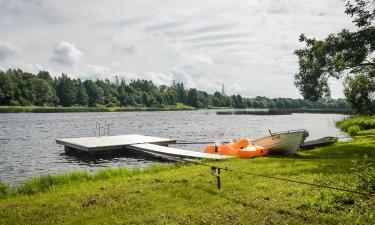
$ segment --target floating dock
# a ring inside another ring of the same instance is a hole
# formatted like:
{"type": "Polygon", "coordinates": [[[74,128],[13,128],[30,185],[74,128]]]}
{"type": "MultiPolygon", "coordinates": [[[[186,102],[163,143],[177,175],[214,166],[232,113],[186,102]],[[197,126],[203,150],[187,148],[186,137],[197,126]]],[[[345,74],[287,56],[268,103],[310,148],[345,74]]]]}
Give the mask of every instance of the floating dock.
{"type": "Polygon", "coordinates": [[[57,139],[55,143],[63,145],[66,153],[86,153],[89,155],[118,153],[125,153],[128,151],[159,156],[163,156],[176,158],[199,159],[221,159],[230,158],[227,156],[218,155],[175,148],[166,147],[170,144],[175,144],[178,142],[174,139],[168,139],[134,134],[130,135],[106,136],[96,137],[68,138],[62,139],[57,139]]]}

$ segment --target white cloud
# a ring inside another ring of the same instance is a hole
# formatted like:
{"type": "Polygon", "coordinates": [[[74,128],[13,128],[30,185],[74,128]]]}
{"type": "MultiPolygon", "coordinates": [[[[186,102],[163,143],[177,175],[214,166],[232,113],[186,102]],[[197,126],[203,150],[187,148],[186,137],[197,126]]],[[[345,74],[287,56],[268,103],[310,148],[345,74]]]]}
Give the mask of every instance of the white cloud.
{"type": "Polygon", "coordinates": [[[114,74],[120,78],[124,78],[127,81],[139,79],[151,80],[154,84],[159,85],[168,85],[172,84],[172,77],[170,74],[166,74],[159,72],[146,72],[139,74],[140,73],[126,72],[119,72],[114,74]]]}
{"type": "Polygon", "coordinates": [[[136,51],[136,46],[137,42],[138,42],[136,37],[132,37],[130,34],[124,33],[123,34],[113,37],[112,42],[112,47],[115,51],[122,52],[130,54],[134,53],[135,49],[136,51]]]}
{"type": "Polygon", "coordinates": [[[9,62],[3,65],[2,66],[2,70],[10,69],[19,68],[27,72],[32,73],[37,73],[42,70],[49,70],[45,68],[42,65],[38,64],[29,63],[22,60],[18,60],[16,61],[9,62]]]}
{"type": "Polygon", "coordinates": [[[51,59],[51,61],[52,61],[60,65],[67,65],[69,66],[74,64],[78,62],[78,60],[82,57],[83,53],[79,50],[77,49],[75,45],[69,42],[65,41],[62,41],[57,44],[53,50],[53,55],[51,59]]]}
{"type": "MultiPolygon", "coordinates": [[[[1,65],[6,68],[16,65],[28,67],[15,62],[21,60],[31,65],[40,64],[59,73],[63,72],[73,76],[102,76],[106,78],[123,75],[128,79],[135,78],[151,79],[156,83],[170,84],[173,79],[185,82],[186,86],[212,91],[219,90],[224,81],[229,93],[239,93],[248,96],[264,95],[270,97],[301,97],[298,91],[293,84],[294,75],[298,70],[297,57],[292,53],[296,49],[302,47],[298,40],[299,33],[305,33],[310,37],[322,38],[343,28],[353,28],[350,17],[344,14],[345,3],[339,0],[256,0],[252,1],[214,0],[168,1],[109,0],[105,2],[99,0],[65,1],[22,0],[8,1],[0,1],[0,23],[2,40],[9,40],[22,46],[22,51],[0,54],[1,65]],[[51,56],[51,45],[57,40],[69,40],[70,42],[63,41],[55,45],[51,56]]],[[[333,83],[332,93],[339,98],[343,88],[333,83]]]]}
{"type": "Polygon", "coordinates": [[[97,75],[105,75],[107,76],[111,74],[111,69],[107,67],[103,66],[93,65],[88,64],[87,66],[88,70],[87,72],[88,74],[97,75]]]}
{"type": "Polygon", "coordinates": [[[3,61],[16,54],[16,53],[20,51],[20,48],[14,44],[13,43],[0,41],[0,61],[3,61]]]}
{"type": "Polygon", "coordinates": [[[190,54],[186,52],[181,53],[181,54],[184,59],[183,60],[191,61],[192,64],[196,63],[200,63],[204,64],[213,65],[214,63],[211,57],[207,56],[208,55],[198,54],[190,54]]]}

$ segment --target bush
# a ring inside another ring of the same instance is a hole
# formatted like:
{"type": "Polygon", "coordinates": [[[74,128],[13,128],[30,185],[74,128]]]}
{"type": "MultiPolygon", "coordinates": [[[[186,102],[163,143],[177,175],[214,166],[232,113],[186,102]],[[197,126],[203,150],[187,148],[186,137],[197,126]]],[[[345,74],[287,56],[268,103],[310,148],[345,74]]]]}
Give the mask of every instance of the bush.
{"type": "Polygon", "coordinates": [[[349,132],[349,128],[355,125],[359,126],[360,131],[365,130],[374,129],[375,127],[375,116],[358,116],[356,117],[350,117],[343,120],[337,122],[337,126],[342,130],[346,132],[349,132]]]}
{"type": "Polygon", "coordinates": [[[358,134],[361,130],[359,126],[357,125],[352,125],[354,126],[351,126],[348,128],[348,132],[350,136],[357,136],[358,134]]]}
{"type": "Polygon", "coordinates": [[[18,101],[14,100],[10,100],[9,105],[12,106],[20,106],[21,105],[18,101]]]}
{"type": "Polygon", "coordinates": [[[356,172],[357,182],[357,188],[358,190],[367,192],[371,193],[375,193],[375,168],[373,164],[366,154],[363,159],[353,161],[354,166],[352,169],[356,172]]]}
{"type": "Polygon", "coordinates": [[[115,103],[111,102],[107,104],[106,103],[106,107],[117,107],[117,105],[115,103]]]}

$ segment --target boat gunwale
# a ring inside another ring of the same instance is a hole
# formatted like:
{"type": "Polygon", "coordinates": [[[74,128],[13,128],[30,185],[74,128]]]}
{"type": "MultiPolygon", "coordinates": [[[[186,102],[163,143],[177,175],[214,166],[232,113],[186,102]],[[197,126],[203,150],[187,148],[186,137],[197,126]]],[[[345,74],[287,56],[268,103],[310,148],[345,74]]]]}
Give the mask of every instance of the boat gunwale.
{"type": "Polygon", "coordinates": [[[305,129],[298,129],[300,130],[295,130],[283,131],[272,133],[272,135],[267,136],[253,140],[251,141],[253,142],[260,141],[260,140],[268,138],[273,136],[274,135],[283,134],[287,134],[294,133],[303,132],[307,134],[306,139],[309,135],[309,132],[305,129]]]}

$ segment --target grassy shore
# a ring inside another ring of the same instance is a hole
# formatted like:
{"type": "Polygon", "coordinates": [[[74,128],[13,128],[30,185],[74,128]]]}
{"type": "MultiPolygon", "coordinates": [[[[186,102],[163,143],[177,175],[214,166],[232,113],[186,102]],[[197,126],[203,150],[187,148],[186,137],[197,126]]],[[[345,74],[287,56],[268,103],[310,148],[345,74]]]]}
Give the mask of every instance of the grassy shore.
{"type": "Polygon", "coordinates": [[[375,135],[375,116],[353,116],[355,117],[350,117],[343,120],[337,122],[337,126],[342,130],[348,133],[353,137],[368,136],[375,135]]]}
{"type": "MultiPolygon", "coordinates": [[[[222,189],[217,190],[215,178],[211,174],[210,167],[191,164],[177,164],[168,166],[158,165],[145,170],[107,169],[94,174],[81,172],[36,178],[30,180],[21,185],[11,188],[4,185],[0,189],[0,224],[375,224],[375,196],[365,196],[317,187],[225,171],[221,173],[222,189]]],[[[375,169],[370,163],[375,161],[375,138],[358,138],[349,143],[338,143],[332,146],[298,153],[290,157],[265,157],[248,160],[234,159],[218,162],[206,161],[204,163],[238,170],[296,180],[339,187],[364,192],[375,192],[375,169]]]]}
{"type": "Polygon", "coordinates": [[[29,106],[0,106],[0,113],[57,113],[78,112],[110,112],[133,111],[161,111],[184,110],[194,110],[195,108],[180,103],[174,106],[156,107],[51,107],[29,106]]]}

